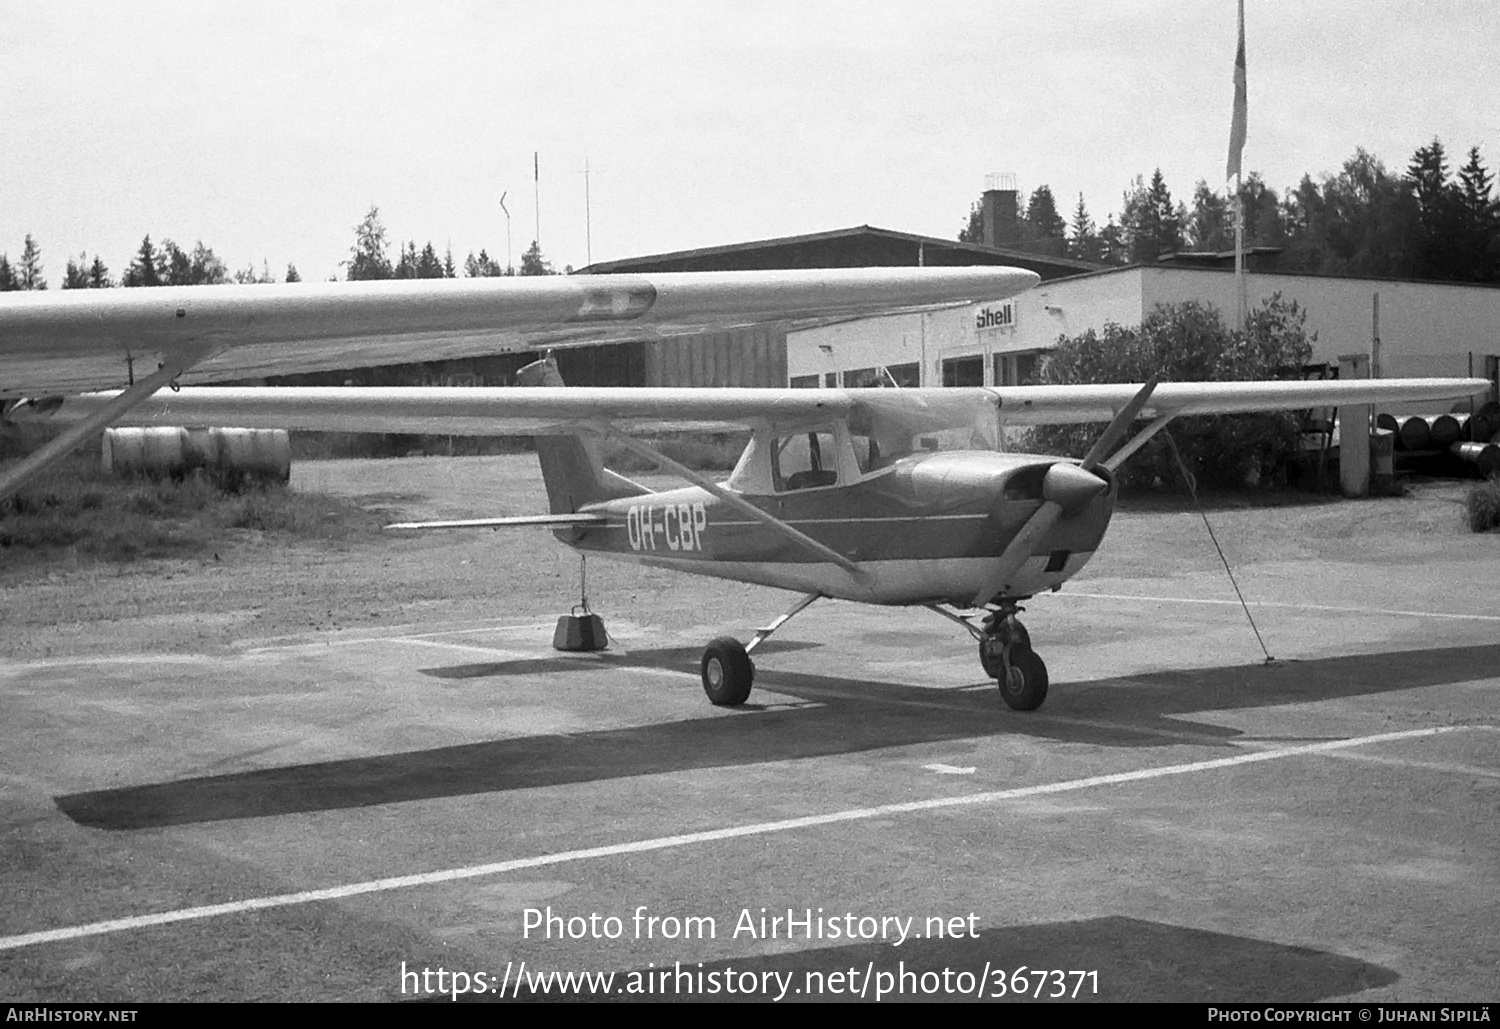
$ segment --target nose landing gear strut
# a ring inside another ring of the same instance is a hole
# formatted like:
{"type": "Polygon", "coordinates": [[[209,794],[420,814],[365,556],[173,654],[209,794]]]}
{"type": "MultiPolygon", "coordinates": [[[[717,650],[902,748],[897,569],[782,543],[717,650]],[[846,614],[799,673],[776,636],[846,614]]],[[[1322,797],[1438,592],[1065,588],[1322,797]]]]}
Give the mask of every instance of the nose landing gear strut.
{"type": "Polygon", "coordinates": [[[997,681],[1002,700],[1013,710],[1030,711],[1040,707],[1047,695],[1049,681],[1046,665],[1032,648],[1029,634],[1016,615],[1025,609],[1012,600],[1003,600],[987,612],[978,627],[967,618],[948,611],[938,605],[930,605],[930,609],[964,626],[978,640],[980,661],[986,674],[997,681]]]}

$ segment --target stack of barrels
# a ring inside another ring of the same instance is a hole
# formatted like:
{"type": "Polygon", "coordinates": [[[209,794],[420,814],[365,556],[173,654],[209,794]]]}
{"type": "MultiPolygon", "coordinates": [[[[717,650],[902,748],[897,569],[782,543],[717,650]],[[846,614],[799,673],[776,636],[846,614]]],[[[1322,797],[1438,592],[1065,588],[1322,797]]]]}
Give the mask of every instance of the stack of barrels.
{"type": "Polygon", "coordinates": [[[1381,413],[1377,419],[1377,427],[1393,432],[1396,450],[1415,457],[1449,455],[1484,477],[1500,474],[1500,404],[1489,402],[1471,413],[1459,412],[1450,414],[1398,416],[1381,413]]]}
{"type": "Polygon", "coordinates": [[[264,430],[235,428],[132,427],[107,429],[102,440],[103,467],[119,475],[181,476],[197,469],[236,473],[261,481],[285,483],[289,480],[291,460],[289,434],[285,429],[264,430]]]}

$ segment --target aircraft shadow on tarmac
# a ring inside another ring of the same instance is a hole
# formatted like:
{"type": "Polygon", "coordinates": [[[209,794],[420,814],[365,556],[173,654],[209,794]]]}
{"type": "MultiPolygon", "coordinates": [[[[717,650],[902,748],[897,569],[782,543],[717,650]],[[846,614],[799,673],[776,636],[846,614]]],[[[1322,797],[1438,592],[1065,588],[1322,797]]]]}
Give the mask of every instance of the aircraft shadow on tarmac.
{"type": "MultiPolygon", "coordinates": [[[[577,733],[535,735],[407,752],[273,768],[64,795],[54,799],[59,809],[79,824],[102,829],[124,830],[350,808],[692,770],[831,756],[962,739],[1014,735],[1112,747],[1163,746],[1162,732],[1191,735],[1199,745],[1246,738],[1235,730],[1181,718],[1177,713],[1302,703],[1489,678],[1500,665],[1499,644],[1337,657],[1283,664],[1158,672],[1055,688],[1044,712],[1030,715],[1007,710],[990,687],[941,690],[760,667],[757,682],[769,691],[810,701],[805,705],[577,733]]],[[[612,654],[609,664],[697,671],[700,652],[694,647],[612,654]]],[[[488,663],[427,670],[426,674],[448,679],[503,675],[506,665],[488,663]]]]}
{"type": "MultiPolygon", "coordinates": [[[[859,999],[859,988],[872,967],[874,973],[864,1000],[874,1000],[880,987],[890,991],[881,1001],[975,1000],[982,984],[984,999],[1008,1000],[1075,999],[1142,1002],[1318,1002],[1390,985],[1400,978],[1394,971],[1355,958],[1246,937],[1118,916],[1031,925],[981,927],[975,939],[909,939],[899,947],[879,940],[708,962],[681,961],[682,978],[674,965],[616,971],[610,994],[522,991],[506,1001],[558,1001],[621,1000],[676,1001],[775,1000],[783,983],[788,1001],[859,999]],[[1011,989],[1011,975],[1024,967],[1029,973],[1027,995],[1018,997],[1011,989]],[[1071,976],[1039,978],[1036,961],[1049,970],[1096,972],[1094,977],[1071,976]],[[826,992],[830,973],[842,973],[840,994],[826,992]],[[967,996],[952,993],[960,983],[972,984],[967,996]],[[851,968],[855,973],[853,997],[847,985],[851,968]],[[644,992],[648,980],[653,992],[631,993],[632,984],[644,992]],[[947,995],[942,987],[944,969],[949,971],[947,995]],[[734,984],[735,993],[724,991],[725,982],[734,984]],[[981,985],[987,964],[992,972],[981,985]]],[[[495,993],[461,997],[470,1001],[501,1000],[495,993]]]]}

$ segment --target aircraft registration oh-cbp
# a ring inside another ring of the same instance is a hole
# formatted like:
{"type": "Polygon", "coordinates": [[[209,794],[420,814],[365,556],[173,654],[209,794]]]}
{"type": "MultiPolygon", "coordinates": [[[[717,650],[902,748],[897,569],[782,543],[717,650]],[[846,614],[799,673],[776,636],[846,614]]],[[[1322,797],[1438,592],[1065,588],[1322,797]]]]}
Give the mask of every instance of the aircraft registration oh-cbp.
{"type": "MultiPolygon", "coordinates": [[[[420,283],[161,289],[0,298],[0,381],[12,415],[43,415],[76,422],[58,438],[67,445],[108,424],[534,436],[551,510],[546,514],[396,525],[401,530],[546,525],[579,552],[795,591],[798,601],[744,644],[727,636],[709,642],[701,662],[704,690],[715,705],[742,705],[753,687],[752,652],[784,623],[819,598],[928,608],[960,624],[978,641],[981,662],[1012,709],[1033,710],[1046,699],[1048,672],[1017,616],[1032,595],[1058,589],[1085,565],[1104,537],[1117,497],[1116,468],[1171,420],[1179,416],[1453,399],[1488,388],[1486,379],[1275,381],[929,389],[852,389],[567,387],[548,358],[525,367],[516,387],[180,387],[175,380],[191,367],[242,377],[249,369],[347,367],[351,360],[413,359],[412,341],[474,353],[630,338],[753,321],[839,317],[999,299],[1031,287],[1035,274],[1007,268],[888,268],[420,283]],[[660,428],[716,430],[750,428],[750,440],[734,471],[722,483],[690,470],[632,433],[660,428]],[[1003,425],[1109,422],[1084,459],[1001,451],[1003,425]],[[602,466],[602,443],[610,439],[688,481],[684,487],[657,493],[602,466]],[[58,396],[99,380],[150,353],[161,366],[123,391],[58,396]],[[1137,418],[1149,424],[1125,441],[1137,418]]],[[[53,455],[40,452],[0,475],[0,497],[53,455]]],[[[575,649],[604,645],[600,638],[572,643],[575,649]]]]}

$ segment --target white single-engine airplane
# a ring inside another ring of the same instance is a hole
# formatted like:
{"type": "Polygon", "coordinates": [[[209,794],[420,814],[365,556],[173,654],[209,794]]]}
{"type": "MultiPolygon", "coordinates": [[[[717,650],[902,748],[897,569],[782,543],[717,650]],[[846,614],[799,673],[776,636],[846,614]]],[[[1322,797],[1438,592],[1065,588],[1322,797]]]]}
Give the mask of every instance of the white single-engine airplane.
{"type": "MultiPolygon", "coordinates": [[[[151,394],[209,351],[227,368],[246,347],[264,364],[336,360],[394,343],[408,361],[412,338],[477,338],[482,349],[508,333],[512,350],[570,342],[567,321],[639,319],[673,295],[698,298],[684,325],[818,317],[1000,299],[1031,287],[1037,277],[1013,268],[857,270],[417,283],[319,287],[309,291],[247,287],[131,290],[97,298],[80,293],[0,309],[0,378],[12,372],[17,354],[36,360],[52,347],[74,359],[156,349],[166,354],[157,385],[16,406],[79,421],[85,434],[109,423],[534,436],[549,500],[549,515],[403,524],[403,530],[540,525],[580,552],[796,591],[798,602],[745,643],[726,636],[710,642],[701,661],[704,690],[715,705],[742,705],[753,682],[752,650],[820,596],[883,605],[922,605],[961,624],[978,640],[981,662],[1011,708],[1031,711],[1046,699],[1048,672],[1017,617],[1022,600],[1060,586],[1082,568],[1102,541],[1118,495],[1113,470],[1176,416],[1452,399],[1488,388],[1480,379],[1199,383],[922,389],[798,389],[566,387],[547,358],[526,367],[518,387],[187,388],[151,394]],[[751,439],[732,474],[719,483],[672,460],[630,432],[664,426],[680,429],[750,428],[751,439]],[[1077,459],[1000,451],[1002,424],[1109,422],[1087,457],[1077,459]],[[689,486],[658,493],[604,468],[599,454],[608,438],[689,481],[689,486]],[[212,332],[174,337],[169,332],[200,313],[212,332]],[[1138,417],[1152,421],[1120,446],[1138,417]]],[[[52,397],[61,389],[28,384],[23,396],[52,397]]],[[[0,475],[0,495],[13,488],[14,471],[0,475]]]]}

